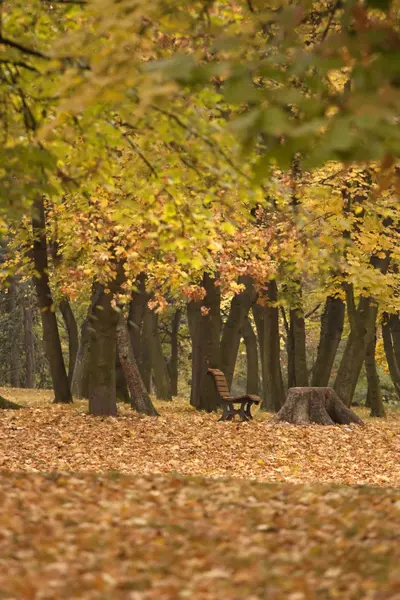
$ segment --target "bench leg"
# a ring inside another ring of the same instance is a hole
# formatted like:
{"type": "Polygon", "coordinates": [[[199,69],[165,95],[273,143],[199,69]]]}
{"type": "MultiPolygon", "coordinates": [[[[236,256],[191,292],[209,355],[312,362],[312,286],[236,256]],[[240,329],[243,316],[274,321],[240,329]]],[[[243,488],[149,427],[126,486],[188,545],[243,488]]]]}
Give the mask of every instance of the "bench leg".
{"type": "Polygon", "coordinates": [[[242,402],[240,408],[238,412],[240,416],[240,420],[243,422],[246,421],[250,421],[252,417],[248,414],[246,405],[248,404],[246,400],[245,402],[242,402]]]}
{"type": "Polygon", "coordinates": [[[249,420],[253,420],[253,417],[250,410],[253,403],[252,401],[248,401],[246,404],[245,409],[245,413],[249,420]]]}
{"type": "Polygon", "coordinates": [[[234,412],[232,410],[232,406],[228,403],[223,403],[223,413],[219,421],[228,421],[232,420],[234,416],[234,412]]]}

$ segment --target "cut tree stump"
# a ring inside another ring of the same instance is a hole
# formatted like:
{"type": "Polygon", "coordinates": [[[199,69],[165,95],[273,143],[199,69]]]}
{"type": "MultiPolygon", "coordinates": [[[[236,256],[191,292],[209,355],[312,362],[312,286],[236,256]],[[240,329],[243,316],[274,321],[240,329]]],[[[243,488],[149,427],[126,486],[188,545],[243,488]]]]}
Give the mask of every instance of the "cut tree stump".
{"type": "Polygon", "coordinates": [[[329,387],[293,387],[288,390],[287,398],[284,405],[272,420],[273,423],[286,422],[299,425],[316,424],[326,425],[345,424],[353,423],[363,425],[363,421],[341,401],[339,397],[333,389],[329,387]]]}
{"type": "Polygon", "coordinates": [[[23,408],[22,406],[13,402],[7,400],[1,396],[0,397],[0,409],[12,409],[17,410],[23,408]]]}

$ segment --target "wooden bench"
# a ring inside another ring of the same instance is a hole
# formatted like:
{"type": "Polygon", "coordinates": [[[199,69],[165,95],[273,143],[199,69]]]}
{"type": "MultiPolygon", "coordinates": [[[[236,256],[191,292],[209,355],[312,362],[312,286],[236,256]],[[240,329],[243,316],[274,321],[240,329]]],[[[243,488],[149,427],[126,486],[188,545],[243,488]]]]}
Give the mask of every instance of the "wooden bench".
{"type": "Polygon", "coordinates": [[[261,400],[259,396],[251,394],[233,397],[230,392],[226,378],[223,372],[218,369],[208,369],[208,373],[213,379],[218,393],[220,397],[223,410],[222,417],[218,420],[223,421],[229,421],[234,419],[235,415],[239,415],[241,421],[249,421],[253,419],[250,409],[253,404],[257,405],[261,403],[261,400]],[[240,404],[239,408],[234,407],[235,404],[240,404]]]}

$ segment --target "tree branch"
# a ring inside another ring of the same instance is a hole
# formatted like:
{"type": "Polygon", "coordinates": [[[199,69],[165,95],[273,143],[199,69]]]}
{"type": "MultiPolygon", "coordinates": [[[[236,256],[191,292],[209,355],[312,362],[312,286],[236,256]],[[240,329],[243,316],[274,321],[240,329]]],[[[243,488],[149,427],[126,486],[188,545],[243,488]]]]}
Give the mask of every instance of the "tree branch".
{"type": "Polygon", "coordinates": [[[3,44],[9,47],[15,48],[25,54],[47,60],[51,60],[50,57],[41,52],[25,46],[8,38],[7,38],[0,34],[0,44],[3,44]]]}

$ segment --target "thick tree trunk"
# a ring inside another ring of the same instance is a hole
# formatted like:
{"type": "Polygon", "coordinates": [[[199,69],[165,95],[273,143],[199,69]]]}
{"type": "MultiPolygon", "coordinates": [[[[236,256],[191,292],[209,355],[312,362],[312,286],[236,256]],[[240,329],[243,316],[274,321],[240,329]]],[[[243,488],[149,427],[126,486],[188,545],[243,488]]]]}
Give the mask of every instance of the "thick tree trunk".
{"type": "Polygon", "coordinates": [[[178,338],[180,324],[182,313],[181,309],[177,309],[174,314],[172,322],[171,337],[171,353],[169,365],[169,370],[171,386],[171,390],[172,396],[178,396],[178,376],[179,368],[178,370],[179,350],[179,336],[178,338]]]}
{"type": "Polygon", "coordinates": [[[351,291],[351,298],[348,298],[348,303],[349,319],[351,319],[351,329],[334,384],[334,389],[343,402],[350,407],[365,357],[368,340],[369,340],[376,321],[377,310],[377,306],[373,304],[371,298],[361,297],[357,309],[355,309],[351,291]]]}
{"type": "Polygon", "coordinates": [[[160,400],[172,400],[171,388],[167,365],[164,356],[158,326],[158,314],[151,310],[147,306],[145,313],[143,327],[143,337],[148,341],[150,352],[153,378],[157,396],[160,400]]]}
{"type": "Polygon", "coordinates": [[[383,315],[382,326],[382,335],[385,353],[390,375],[397,395],[400,400],[400,366],[397,362],[396,357],[394,351],[392,337],[389,322],[389,317],[386,313],[383,315]]]}
{"type": "Polygon", "coordinates": [[[376,332],[374,327],[373,333],[368,341],[366,350],[365,361],[365,365],[368,383],[368,394],[371,411],[370,415],[376,417],[386,417],[380,385],[379,375],[377,370],[375,354],[376,350],[376,332]]]}
{"type": "Polygon", "coordinates": [[[246,349],[247,365],[247,370],[246,393],[255,395],[259,395],[259,384],[258,361],[257,338],[249,319],[247,315],[243,322],[242,333],[246,349]]]}
{"type": "Polygon", "coordinates": [[[261,306],[257,304],[253,306],[253,313],[255,320],[259,341],[262,368],[263,390],[263,408],[270,411],[278,411],[282,405],[284,400],[284,389],[280,361],[279,309],[275,306],[271,305],[277,301],[277,286],[275,280],[269,282],[268,287],[268,304],[261,306]]]}
{"type": "Polygon", "coordinates": [[[63,298],[60,303],[59,306],[64,322],[67,331],[69,347],[68,379],[71,386],[79,344],[78,327],[70,304],[67,298],[63,298]]]}
{"type": "Polygon", "coordinates": [[[19,311],[17,303],[17,285],[14,278],[10,278],[8,290],[7,306],[9,317],[9,328],[11,336],[10,351],[10,383],[12,387],[19,388],[21,384],[21,367],[19,343],[19,326],[20,324],[19,311]]]}
{"type": "Polygon", "coordinates": [[[141,273],[137,278],[135,284],[135,289],[132,293],[132,297],[129,308],[128,323],[128,327],[131,343],[139,370],[141,370],[142,350],[142,329],[145,312],[147,307],[147,303],[149,299],[149,294],[146,292],[145,285],[146,278],[145,273],[141,273]]]}
{"type": "Polygon", "coordinates": [[[189,303],[188,310],[189,319],[192,336],[192,377],[191,404],[199,410],[205,410],[209,412],[215,411],[219,403],[219,398],[211,378],[207,374],[208,368],[220,368],[221,357],[220,352],[221,319],[220,310],[220,289],[215,285],[215,281],[210,275],[204,274],[203,285],[206,291],[206,295],[203,302],[198,302],[189,303]],[[203,314],[201,310],[203,306],[203,314]]]}
{"type": "Polygon", "coordinates": [[[328,385],[338,347],[342,336],[345,316],[345,303],[339,298],[332,296],[328,296],[325,305],[321,318],[320,338],[318,347],[317,358],[314,367],[312,377],[312,386],[323,387],[328,385]]]}
{"type": "Polygon", "coordinates": [[[229,314],[223,329],[221,343],[221,369],[224,373],[230,387],[232,384],[235,366],[241,338],[241,329],[252,305],[256,300],[256,292],[254,287],[252,278],[245,276],[239,278],[238,283],[245,286],[244,290],[232,298],[229,314]]]}
{"type": "Polygon", "coordinates": [[[111,304],[113,296],[112,291],[106,293],[101,286],[100,292],[94,304],[90,320],[90,358],[89,381],[89,414],[96,415],[116,416],[117,412],[116,391],[116,349],[118,314],[111,304]]]}
{"type": "Polygon", "coordinates": [[[35,271],[34,280],[41,314],[45,352],[49,364],[55,397],[53,402],[62,403],[68,403],[72,402],[70,387],[65,367],[55,310],[49,283],[45,214],[43,197],[39,197],[33,204],[32,225],[34,239],[33,246],[33,252],[35,271]]]}
{"type": "Polygon", "coordinates": [[[299,308],[290,310],[290,334],[293,351],[293,357],[295,381],[295,386],[300,387],[308,387],[308,374],[306,356],[306,338],[305,321],[303,311],[299,308]]]}
{"type": "Polygon", "coordinates": [[[24,338],[25,360],[25,388],[31,389],[35,387],[34,376],[34,349],[33,326],[33,312],[28,299],[24,299],[23,315],[24,313],[24,338]]]}
{"type": "Polygon", "coordinates": [[[286,422],[299,425],[318,424],[323,425],[346,424],[355,423],[361,425],[363,424],[362,420],[342,402],[333,389],[328,387],[296,387],[288,390],[287,398],[285,403],[273,420],[274,423],[286,422]]]}
{"type": "Polygon", "coordinates": [[[141,378],[140,372],[137,365],[131,343],[127,325],[122,313],[120,313],[117,329],[117,340],[119,360],[129,389],[131,400],[131,406],[138,412],[146,414],[150,416],[159,416],[155,408],[141,378]]]}

